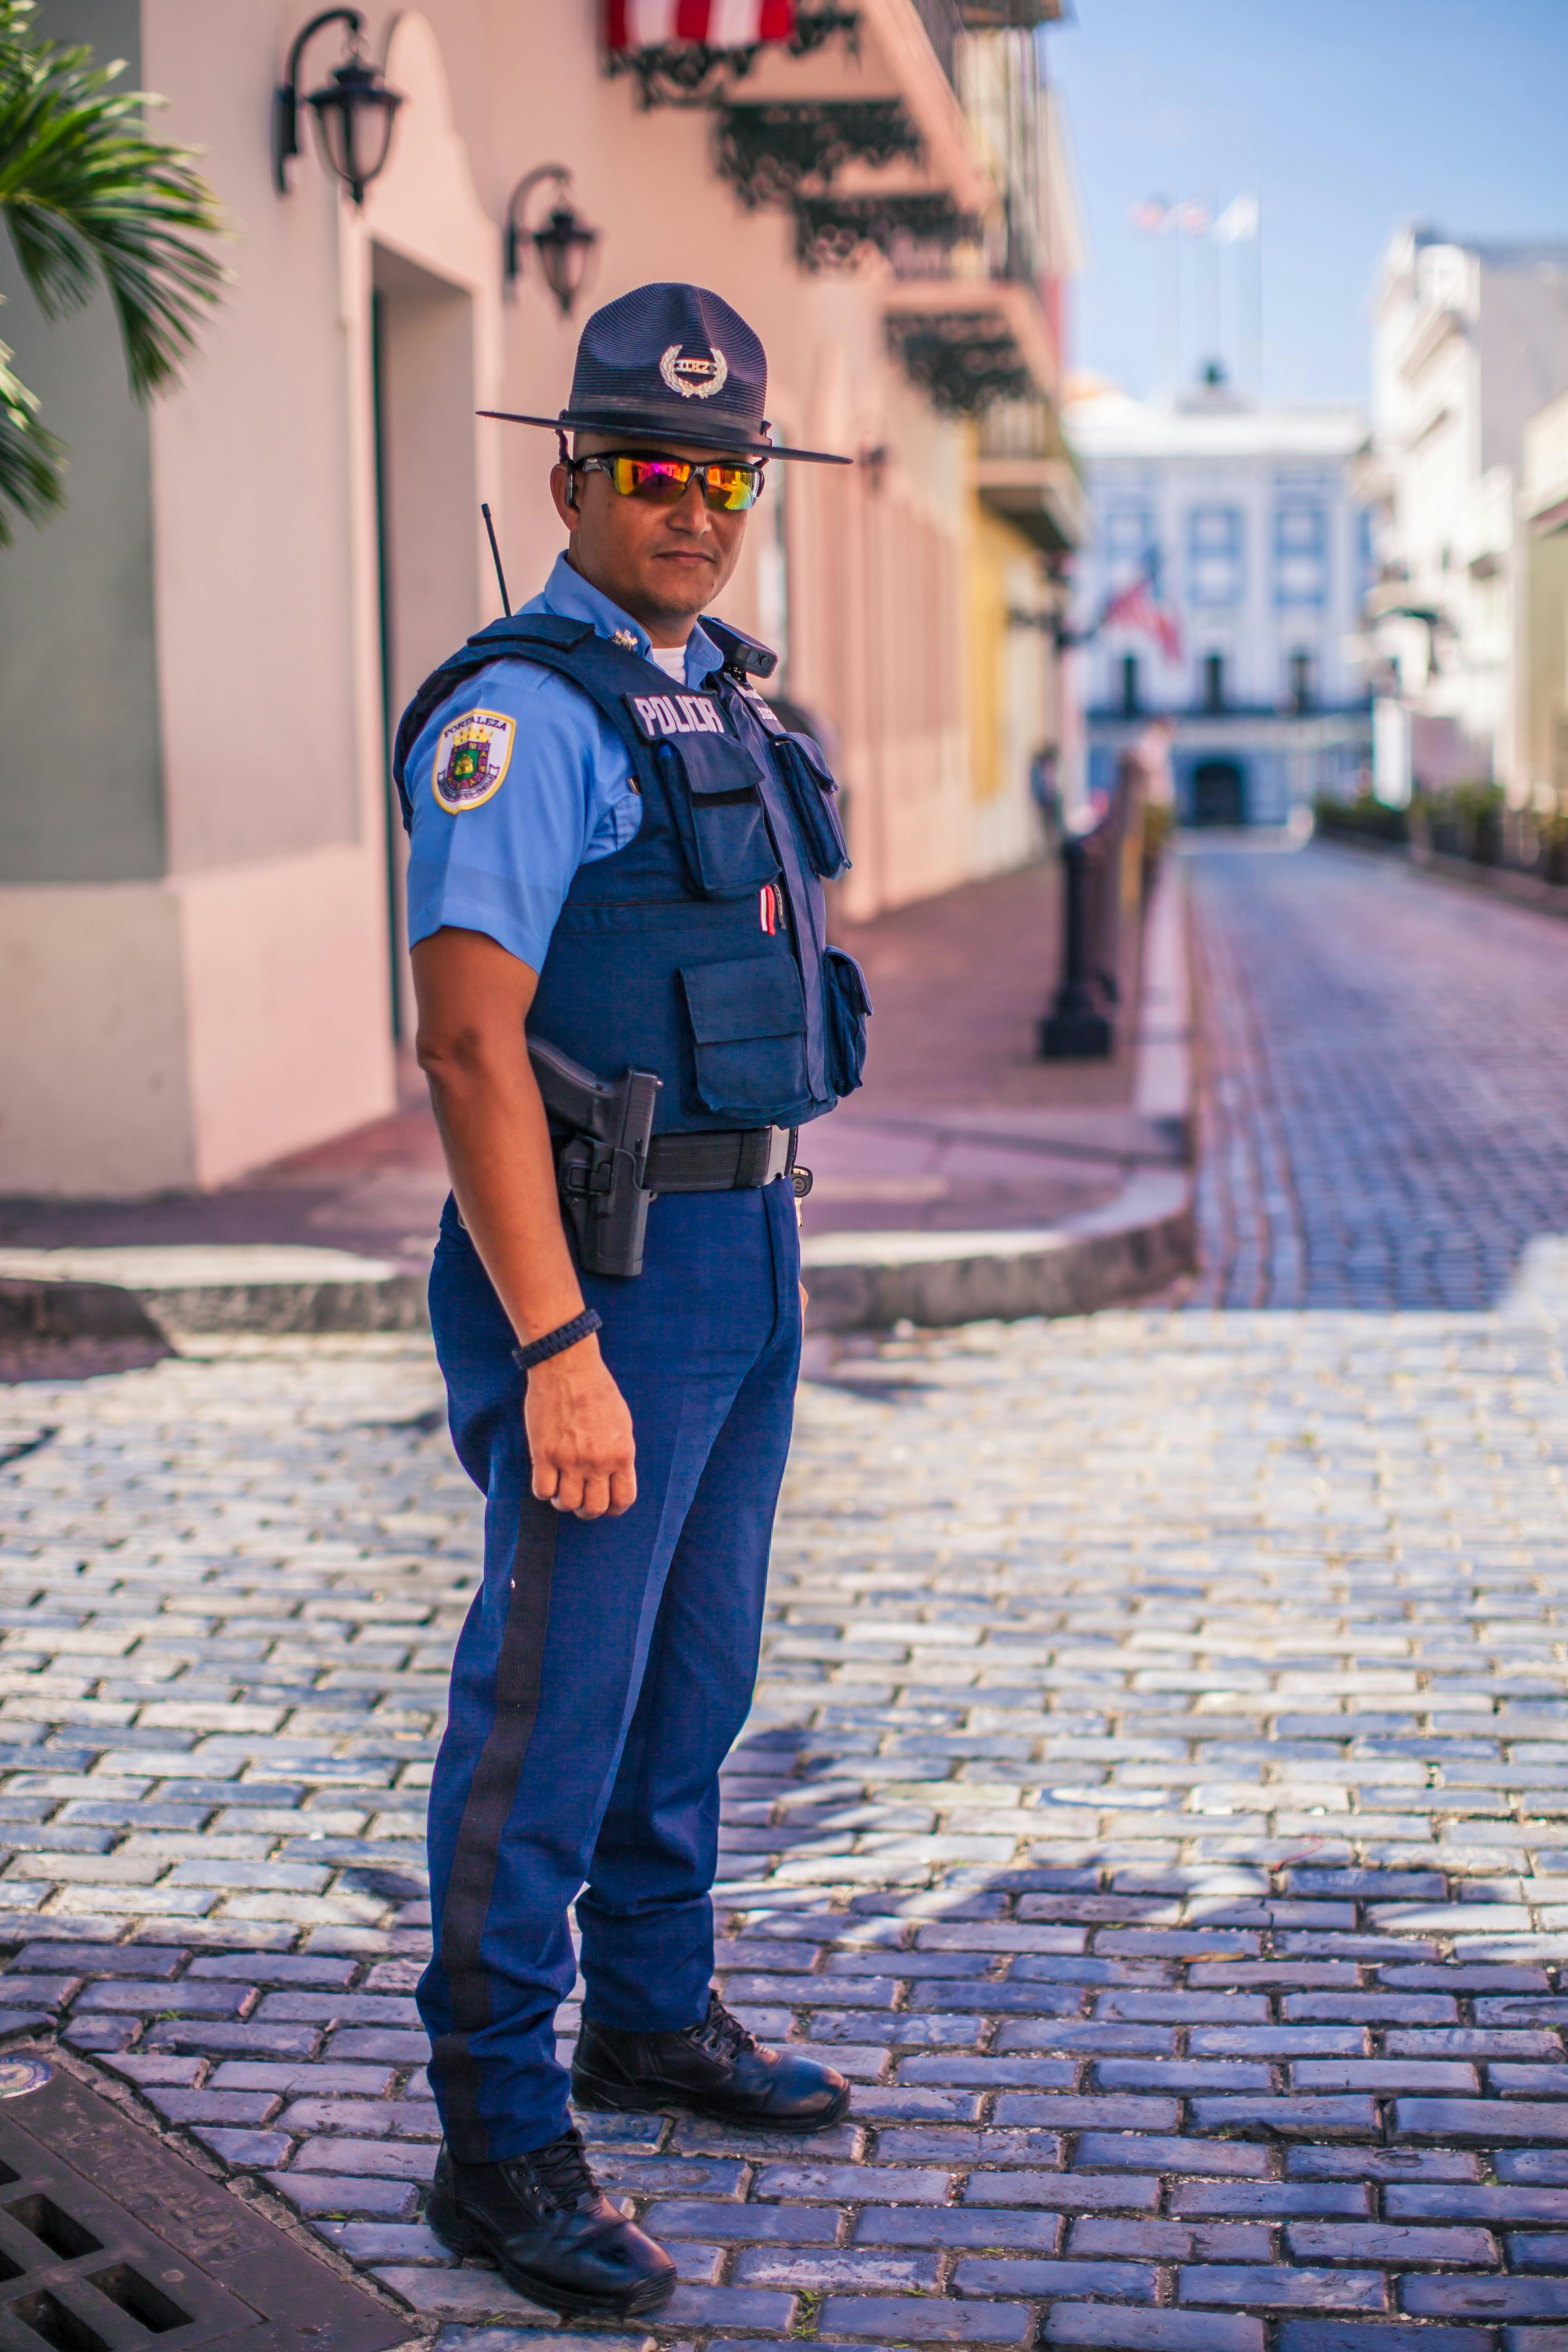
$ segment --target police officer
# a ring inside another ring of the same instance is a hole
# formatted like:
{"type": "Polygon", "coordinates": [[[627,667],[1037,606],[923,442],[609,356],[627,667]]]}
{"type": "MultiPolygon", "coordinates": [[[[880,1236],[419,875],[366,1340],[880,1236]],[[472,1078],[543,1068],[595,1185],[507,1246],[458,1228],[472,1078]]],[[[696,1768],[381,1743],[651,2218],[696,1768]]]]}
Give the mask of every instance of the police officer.
{"type": "Polygon", "coordinates": [[[801,1339],[794,1131],[859,1082],[867,1007],[858,966],[826,944],[821,883],[846,866],[832,782],[811,740],[788,732],[755,687],[775,657],[738,631],[696,621],[731,577],[768,461],[819,455],[774,446],[765,418],[766,356],[747,322],[710,291],[659,283],[608,305],[583,330],[569,407],[549,424],[561,436],[550,488],[570,542],[539,596],[476,636],[427,682],[402,719],[394,769],[413,832],[407,897],[423,1063],[453,1179],[431,1278],[432,1318],[458,1456],[487,1498],[483,1582],[459,1640],[428,1822],[436,1951],[418,1992],[444,2134],[428,2219],[451,2247],[486,2254],[531,2299],[562,2312],[622,2316],[654,2309],[674,2286],[674,2264],[599,2191],[568,2115],[568,2077],[555,2058],[555,2011],[575,1979],[567,1908],[576,1901],[587,1998],[569,2091],[578,2108],[683,2111],[774,2131],[816,2132],[847,2112],[848,2082],[802,2053],[762,2048],[711,1991],[719,1766],[748,1712],[771,1528],[788,1444],[801,1339]],[[550,1049],[600,1083],[597,1103],[639,1071],[653,1138],[623,1130],[614,1149],[538,1082],[530,1058],[550,1049]],[[635,1213],[608,1244],[611,1195],[635,1213]]]}

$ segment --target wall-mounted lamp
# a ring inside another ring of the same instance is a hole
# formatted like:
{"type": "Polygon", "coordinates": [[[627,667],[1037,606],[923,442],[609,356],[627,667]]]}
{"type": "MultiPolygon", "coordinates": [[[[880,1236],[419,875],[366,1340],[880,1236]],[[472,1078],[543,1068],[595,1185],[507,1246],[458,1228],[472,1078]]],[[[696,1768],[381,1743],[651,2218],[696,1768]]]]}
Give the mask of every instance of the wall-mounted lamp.
{"type": "Polygon", "coordinates": [[[386,85],[379,69],[365,58],[361,44],[362,15],[356,7],[335,7],[319,14],[305,26],[291,46],[283,84],[275,90],[273,109],[274,181],[279,194],[287,194],[287,163],[298,155],[299,69],[303,50],[315,33],[329,24],[341,21],[348,29],[348,56],[328,84],[309,94],[305,101],[315,114],[319,142],[327,164],[349,190],[356,205],[362,204],[365,189],[387,163],[395,116],[403,99],[386,85]]]}
{"type": "Polygon", "coordinates": [[[507,208],[504,249],[505,282],[509,294],[522,272],[524,242],[532,245],[545,282],[559,305],[562,318],[568,318],[585,283],[601,233],[582,221],[569,199],[571,174],[564,166],[543,165],[525,175],[513,191],[507,208]],[[527,228],[527,202],[534,188],[547,180],[556,183],[559,201],[538,229],[527,228]]]}

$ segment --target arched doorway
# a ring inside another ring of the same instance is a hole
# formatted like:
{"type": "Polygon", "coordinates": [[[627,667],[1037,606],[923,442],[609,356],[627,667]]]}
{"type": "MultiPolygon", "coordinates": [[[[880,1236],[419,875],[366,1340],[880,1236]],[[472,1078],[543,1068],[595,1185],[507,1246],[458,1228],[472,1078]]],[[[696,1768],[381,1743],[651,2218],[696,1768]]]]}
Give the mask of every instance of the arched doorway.
{"type": "Polygon", "coordinates": [[[1198,762],[1193,772],[1191,819],[1193,825],[1236,826],[1247,822],[1245,778],[1241,766],[1232,760],[1210,760],[1198,762]]]}

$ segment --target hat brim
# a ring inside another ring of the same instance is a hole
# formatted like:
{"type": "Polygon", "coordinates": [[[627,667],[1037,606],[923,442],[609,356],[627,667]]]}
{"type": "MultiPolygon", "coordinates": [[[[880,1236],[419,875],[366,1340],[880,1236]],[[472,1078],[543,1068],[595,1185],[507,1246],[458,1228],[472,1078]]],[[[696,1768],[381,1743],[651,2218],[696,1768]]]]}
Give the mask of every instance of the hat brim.
{"type": "Polygon", "coordinates": [[[640,439],[671,440],[752,461],[774,458],[849,466],[854,460],[845,456],[789,447],[743,433],[723,435],[705,420],[643,412],[614,413],[565,410],[554,417],[482,410],[476,415],[501,421],[517,422],[558,432],[573,431],[629,434],[640,439]]]}

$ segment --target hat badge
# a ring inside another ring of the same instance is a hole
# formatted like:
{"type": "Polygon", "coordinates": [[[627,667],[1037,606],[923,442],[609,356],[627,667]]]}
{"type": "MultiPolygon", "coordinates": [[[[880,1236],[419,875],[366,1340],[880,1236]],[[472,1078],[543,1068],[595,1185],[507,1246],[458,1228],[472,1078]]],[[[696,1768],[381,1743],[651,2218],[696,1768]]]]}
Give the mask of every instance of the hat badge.
{"type": "Polygon", "coordinates": [[[668,387],[684,398],[707,399],[718,393],[727,380],[728,367],[724,352],[713,346],[706,356],[693,357],[684,356],[679,343],[667,347],[660,361],[660,373],[668,387]]]}

